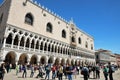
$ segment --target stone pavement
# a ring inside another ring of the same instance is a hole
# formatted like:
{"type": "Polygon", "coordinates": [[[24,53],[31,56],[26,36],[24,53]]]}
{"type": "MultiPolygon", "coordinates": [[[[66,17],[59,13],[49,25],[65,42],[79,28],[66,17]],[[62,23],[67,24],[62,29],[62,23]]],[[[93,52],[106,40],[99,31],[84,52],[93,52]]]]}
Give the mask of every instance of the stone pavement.
{"type": "MultiPolygon", "coordinates": [[[[27,74],[27,78],[22,78],[21,75],[22,77],[22,73],[19,73],[17,77],[15,74],[15,70],[13,70],[9,73],[6,73],[4,79],[5,80],[44,80],[46,79],[35,78],[38,73],[36,70],[36,73],[35,73],[33,78],[30,78],[30,72],[28,69],[27,74]]],[[[114,80],[120,80],[120,70],[116,71],[115,71],[114,75],[113,73],[114,80]]],[[[89,80],[105,80],[103,74],[102,70],[101,69],[100,79],[92,79],[92,73],[89,80]]],[[[83,76],[81,74],[76,76],[78,77],[75,79],[73,75],[73,80],[83,80],[83,76]]],[[[64,78],[66,77],[63,77],[63,80],[69,80],[64,78]]],[[[58,80],[57,77],[56,80],[58,80]]],[[[51,80],[52,80],[52,79],[51,78],[51,80]]]]}

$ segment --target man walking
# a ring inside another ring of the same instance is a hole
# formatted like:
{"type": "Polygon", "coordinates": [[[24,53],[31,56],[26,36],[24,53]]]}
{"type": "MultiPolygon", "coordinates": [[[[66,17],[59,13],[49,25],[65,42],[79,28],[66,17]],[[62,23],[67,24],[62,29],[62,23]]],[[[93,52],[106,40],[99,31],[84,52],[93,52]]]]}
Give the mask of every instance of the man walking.
{"type": "Polygon", "coordinates": [[[111,63],[109,61],[108,66],[109,72],[108,70],[109,76],[109,80],[113,80],[113,72],[114,72],[112,68],[111,63]]]}

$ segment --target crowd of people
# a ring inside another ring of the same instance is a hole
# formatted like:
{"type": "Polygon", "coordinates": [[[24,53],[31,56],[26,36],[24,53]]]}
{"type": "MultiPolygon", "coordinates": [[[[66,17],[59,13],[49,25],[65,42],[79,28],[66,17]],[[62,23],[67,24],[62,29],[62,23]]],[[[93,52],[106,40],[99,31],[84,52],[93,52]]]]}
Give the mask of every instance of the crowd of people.
{"type": "MultiPolygon", "coordinates": [[[[46,80],[51,80],[49,79],[56,80],[54,79],[58,78],[58,80],[64,80],[63,77],[64,75],[66,79],[69,80],[74,80],[74,77],[76,80],[77,75],[83,75],[83,79],[86,80],[88,80],[90,78],[96,79],[100,79],[100,74],[101,68],[103,73],[103,74],[105,78],[105,80],[108,80],[108,76],[109,76],[109,80],[113,80],[113,74],[115,71],[114,67],[109,63],[107,64],[109,65],[104,66],[100,67],[102,66],[99,66],[99,64],[97,64],[93,66],[84,64],[81,66],[68,64],[64,65],[58,64],[48,64],[42,65],[44,64],[37,65],[33,64],[29,65],[24,65],[26,64],[22,65],[20,64],[15,66],[16,74],[17,75],[19,74],[17,73],[22,73],[22,78],[25,78],[29,76],[31,78],[35,77],[38,78],[42,78],[46,80]],[[30,75],[27,75],[27,71],[30,70],[31,74],[30,72],[30,75]],[[38,71],[38,74],[36,75],[33,74],[37,71],[38,71]],[[52,72],[52,78],[50,75],[52,72]]],[[[0,79],[2,79],[3,80],[4,78],[5,73],[9,73],[13,67],[12,66],[12,65],[8,63],[6,64],[1,64],[0,67],[0,79]]]]}

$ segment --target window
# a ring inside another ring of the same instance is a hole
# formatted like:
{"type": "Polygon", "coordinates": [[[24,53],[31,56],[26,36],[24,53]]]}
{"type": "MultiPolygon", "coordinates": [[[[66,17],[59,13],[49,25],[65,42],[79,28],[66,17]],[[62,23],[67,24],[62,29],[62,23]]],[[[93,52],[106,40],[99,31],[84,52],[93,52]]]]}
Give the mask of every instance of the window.
{"type": "Polygon", "coordinates": [[[31,13],[27,13],[25,17],[25,23],[30,24],[28,25],[33,25],[33,15],[32,17],[31,13]]]}
{"type": "Polygon", "coordinates": [[[64,30],[62,30],[62,37],[65,38],[66,38],[66,31],[64,30]]]}
{"type": "Polygon", "coordinates": [[[93,44],[91,44],[91,50],[93,50],[93,44]]]}
{"type": "Polygon", "coordinates": [[[47,22],[46,31],[52,33],[52,26],[49,22],[48,24],[47,22]]]}
{"type": "Polygon", "coordinates": [[[85,47],[88,48],[88,43],[86,41],[85,47]]]}
{"type": "Polygon", "coordinates": [[[75,42],[75,38],[73,37],[71,38],[72,42],[75,42]]]}
{"type": "Polygon", "coordinates": [[[3,17],[3,12],[2,15],[0,17],[0,24],[1,24],[3,17]]]}
{"type": "Polygon", "coordinates": [[[78,43],[81,44],[81,38],[79,36],[78,41],[78,43]]]}

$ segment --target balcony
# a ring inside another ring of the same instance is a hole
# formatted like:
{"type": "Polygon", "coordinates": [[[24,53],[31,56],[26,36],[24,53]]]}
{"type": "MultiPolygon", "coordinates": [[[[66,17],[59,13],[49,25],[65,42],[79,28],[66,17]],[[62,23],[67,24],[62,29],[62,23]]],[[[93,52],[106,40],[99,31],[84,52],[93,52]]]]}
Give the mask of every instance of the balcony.
{"type": "Polygon", "coordinates": [[[71,42],[71,46],[76,46],[78,45],[74,42],[71,42]]]}
{"type": "Polygon", "coordinates": [[[5,49],[9,51],[13,50],[17,52],[17,51],[22,53],[26,53],[33,54],[33,53],[38,55],[51,56],[59,57],[64,58],[68,58],[69,56],[69,55],[58,53],[47,51],[45,51],[37,49],[30,48],[19,46],[19,47],[15,45],[13,45],[13,48],[11,44],[5,44],[5,49]]]}

